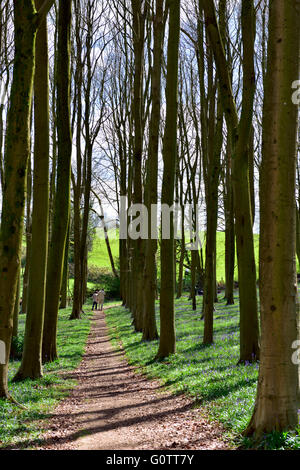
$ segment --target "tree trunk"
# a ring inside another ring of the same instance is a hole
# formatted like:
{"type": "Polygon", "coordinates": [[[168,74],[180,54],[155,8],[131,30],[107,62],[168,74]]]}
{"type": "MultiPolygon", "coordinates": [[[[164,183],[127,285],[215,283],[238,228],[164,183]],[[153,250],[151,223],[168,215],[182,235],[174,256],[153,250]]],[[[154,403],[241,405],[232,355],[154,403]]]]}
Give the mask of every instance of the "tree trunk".
{"type": "Polygon", "coordinates": [[[18,350],[17,352],[16,346],[16,342],[18,335],[18,330],[20,307],[20,286],[21,274],[19,271],[18,278],[18,282],[16,296],[14,308],[13,321],[13,325],[12,340],[11,345],[10,358],[15,359],[19,359],[18,350]]]}
{"type": "Polygon", "coordinates": [[[32,216],[31,212],[32,188],[32,177],[31,162],[31,158],[29,158],[27,167],[26,190],[26,224],[25,228],[26,236],[26,250],[25,267],[23,277],[22,303],[22,313],[26,315],[27,309],[28,289],[29,277],[30,259],[31,251],[32,229],[32,222],[31,218],[32,216]]]}
{"type": "Polygon", "coordinates": [[[30,151],[30,116],[32,96],[34,65],[34,57],[35,35],[34,18],[35,12],[33,2],[29,0],[14,1],[15,53],[13,79],[10,98],[10,105],[8,116],[6,140],[5,165],[3,201],[1,218],[0,253],[0,340],[5,343],[6,363],[0,366],[0,397],[9,398],[7,379],[13,324],[13,316],[21,257],[21,248],[23,228],[23,217],[25,200],[26,172],[30,151]]]}
{"type": "MultiPolygon", "coordinates": [[[[133,182],[133,204],[143,204],[142,183],[142,162],[143,140],[143,81],[144,59],[144,40],[145,12],[142,11],[142,0],[131,0],[133,15],[133,35],[134,57],[134,86],[133,105],[134,127],[133,182]]],[[[140,237],[136,240],[132,240],[133,249],[133,261],[132,284],[134,287],[132,302],[133,324],[136,331],[142,331],[143,310],[142,306],[143,300],[143,281],[144,259],[144,241],[140,237]]]]}
{"type": "Polygon", "coordinates": [[[157,240],[152,238],[151,229],[151,214],[157,201],[158,156],[160,120],[161,96],[161,79],[162,57],[164,25],[163,20],[164,4],[164,0],[156,0],[156,11],[154,19],[154,42],[153,63],[151,87],[152,110],[149,128],[149,150],[147,166],[147,175],[145,193],[145,203],[148,210],[148,238],[145,243],[146,247],[145,257],[144,278],[143,309],[143,340],[153,340],[158,338],[155,315],[156,281],[156,262],[157,240]]]}
{"type": "Polygon", "coordinates": [[[185,256],[185,237],[184,216],[184,206],[181,206],[181,247],[179,265],[179,270],[177,288],[177,294],[176,298],[178,299],[182,297],[183,279],[184,260],[185,256]]]}
{"type": "Polygon", "coordinates": [[[76,130],[76,178],[72,173],[73,193],[73,219],[74,249],[74,275],[73,296],[73,300],[71,318],[80,318],[82,306],[81,302],[82,296],[82,278],[80,252],[81,242],[81,205],[83,178],[82,177],[82,97],[83,75],[82,50],[83,46],[80,30],[81,28],[81,15],[80,2],[76,2],[75,34],[76,42],[76,63],[75,82],[77,93],[76,99],[74,101],[74,106],[76,106],[77,115],[76,130]]]}
{"type": "Polygon", "coordinates": [[[225,222],[225,282],[226,286],[225,291],[225,297],[227,301],[227,305],[234,305],[234,278],[235,256],[235,241],[234,218],[233,193],[232,187],[231,166],[231,148],[230,137],[228,134],[227,139],[226,171],[225,176],[224,200],[225,222]]]}
{"type": "Polygon", "coordinates": [[[296,135],[297,127],[297,108],[291,100],[291,84],[299,72],[299,2],[274,0],[270,2],[269,23],[268,63],[265,90],[263,121],[263,147],[260,186],[261,225],[260,230],[260,276],[261,328],[262,334],[260,367],[256,403],[253,415],[245,434],[254,434],[258,439],[265,433],[295,428],[299,423],[299,366],[292,359],[294,341],[299,341],[299,325],[298,298],[295,265],[295,235],[296,231],[295,208],[296,135]]]}
{"type": "MultiPolygon", "coordinates": [[[[166,119],[163,146],[163,159],[164,163],[161,204],[166,204],[170,209],[174,201],[174,192],[177,150],[177,122],[178,100],[178,65],[180,26],[180,0],[170,0],[169,5],[169,29],[167,63],[166,96],[166,119]]],[[[175,330],[174,297],[174,238],[173,213],[171,212],[169,216],[170,236],[168,240],[162,236],[161,245],[161,281],[160,304],[160,340],[157,358],[163,358],[175,352],[176,347],[175,330]]]]}
{"type": "Polygon", "coordinates": [[[250,193],[249,188],[248,146],[252,123],[253,103],[255,88],[254,53],[255,27],[255,13],[253,1],[243,0],[242,5],[243,66],[243,93],[241,117],[239,121],[231,85],[229,70],[224,51],[223,44],[219,29],[213,0],[206,0],[202,2],[204,10],[206,26],[214,54],[218,76],[222,93],[220,94],[228,128],[233,146],[233,185],[235,216],[236,226],[235,224],[238,262],[240,305],[240,362],[253,361],[257,360],[259,356],[259,349],[256,283],[256,268],[255,264],[250,193]]]}
{"type": "Polygon", "coordinates": [[[207,201],[207,222],[206,245],[205,270],[205,284],[204,289],[205,291],[203,315],[204,313],[204,329],[203,344],[209,344],[213,342],[213,318],[216,284],[216,271],[215,267],[216,249],[216,239],[218,208],[218,187],[220,168],[220,156],[223,139],[222,137],[223,119],[222,107],[219,101],[218,108],[216,129],[214,139],[214,145],[211,154],[211,160],[208,166],[208,174],[207,201]]]}
{"type": "Polygon", "coordinates": [[[57,107],[58,143],[57,185],[54,206],[54,215],[52,233],[48,259],[45,317],[42,357],[44,362],[51,362],[57,358],[57,351],[56,342],[58,313],[65,247],[69,219],[70,205],[70,184],[72,141],[70,123],[70,38],[71,16],[71,0],[59,0],[58,39],[57,76],[57,107]]]}
{"type": "MultiPolygon", "coordinates": [[[[37,34],[36,49],[34,96],[34,126],[35,130],[34,151],[33,196],[32,229],[32,234],[27,309],[24,346],[21,365],[15,377],[14,382],[28,378],[35,379],[43,376],[41,355],[45,302],[46,274],[48,243],[49,188],[49,81],[48,58],[48,39],[46,19],[41,24],[37,34]]],[[[36,0],[37,10],[42,6],[43,0],[36,0]]]]}
{"type": "Polygon", "coordinates": [[[70,221],[69,223],[67,236],[64,257],[64,262],[63,273],[61,290],[61,294],[60,309],[65,309],[68,305],[68,291],[69,269],[69,246],[70,240],[69,242],[70,221]]]}

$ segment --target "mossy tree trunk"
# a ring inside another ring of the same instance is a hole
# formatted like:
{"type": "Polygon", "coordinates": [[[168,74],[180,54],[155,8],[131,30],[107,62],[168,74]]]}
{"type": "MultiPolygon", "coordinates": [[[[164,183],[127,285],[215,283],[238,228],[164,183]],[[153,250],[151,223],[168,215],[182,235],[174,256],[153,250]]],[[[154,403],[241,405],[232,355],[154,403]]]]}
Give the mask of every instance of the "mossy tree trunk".
{"type": "Polygon", "coordinates": [[[32,212],[31,208],[32,200],[32,177],[31,158],[29,158],[27,167],[26,190],[26,221],[25,225],[26,243],[25,267],[23,277],[22,302],[22,313],[26,314],[27,310],[28,288],[29,279],[30,257],[31,251],[32,229],[32,212]]]}
{"type": "Polygon", "coordinates": [[[13,327],[12,338],[10,356],[13,359],[19,359],[18,354],[16,341],[17,341],[19,328],[19,324],[20,302],[20,294],[21,274],[19,270],[18,279],[17,289],[14,308],[13,319],[13,327]]]}
{"type": "Polygon", "coordinates": [[[58,32],[57,77],[57,108],[58,140],[57,183],[54,205],[53,224],[48,258],[46,300],[42,355],[43,362],[51,362],[57,358],[57,350],[56,343],[58,312],[63,268],[65,245],[69,220],[70,206],[70,184],[71,164],[72,142],[70,122],[70,39],[71,17],[71,0],[60,0],[59,5],[58,32]]]}
{"type": "MultiPolygon", "coordinates": [[[[28,378],[35,379],[42,376],[42,361],[41,356],[45,301],[47,254],[48,248],[48,226],[49,204],[49,76],[48,53],[48,37],[46,19],[43,20],[37,34],[34,91],[34,157],[33,190],[32,233],[29,278],[24,346],[21,365],[14,379],[16,381],[28,378]]],[[[41,7],[43,0],[36,0],[36,9],[41,7]]]]}
{"type": "Polygon", "coordinates": [[[298,1],[288,0],[284,2],[280,0],[271,0],[269,8],[269,33],[267,75],[265,81],[265,90],[263,120],[263,148],[260,181],[260,278],[261,326],[262,334],[260,366],[256,402],[252,419],[246,431],[246,435],[254,435],[258,439],[267,433],[295,428],[299,423],[299,365],[292,361],[293,343],[299,339],[299,318],[295,255],[296,244],[295,191],[297,117],[298,110],[291,100],[291,85],[299,71],[299,41],[300,5],[298,1]]]}
{"type": "Polygon", "coordinates": [[[14,0],[15,47],[14,70],[10,98],[10,106],[7,119],[7,128],[5,152],[5,167],[3,201],[1,218],[0,239],[0,340],[4,342],[6,351],[6,363],[0,366],[0,397],[9,398],[7,378],[13,323],[13,316],[21,257],[21,246],[22,240],[26,182],[26,171],[30,154],[30,120],[33,84],[35,49],[35,38],[37,29],[50,8],[53,2],[49,1],[44,2],[42,7],[37,14],[32,0],[14,0]]]}

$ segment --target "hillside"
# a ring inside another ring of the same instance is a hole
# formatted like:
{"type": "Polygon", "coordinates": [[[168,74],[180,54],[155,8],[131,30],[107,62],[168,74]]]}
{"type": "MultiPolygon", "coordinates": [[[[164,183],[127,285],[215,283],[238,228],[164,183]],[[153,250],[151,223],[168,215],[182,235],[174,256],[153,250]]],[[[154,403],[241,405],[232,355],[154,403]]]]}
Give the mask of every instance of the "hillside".
{"type": "MultiPolygon", "coordinates": [[[[89,265],[92,265],[100,267],[106,267],[110,268],[110,263],[104,238],[102,229],[98,228],[96,232],[96,236],[94,240],[92,250],[89,254],[89,265]]],[[[225,232],[217,232],[217,281],[225,280],[225,232]]],[[[115,230],[109,230],[109,236],[111,248],[115,260],[117,260],[119,253],[119,242],[115,230]]],[[[254,237],[256,261],[257,261],[257,274],[258,272],[258,262],[259,240],[259,235],[255,234],[254,237]]],[[[201,236],[201,240],[203,240],[203,254],[205,260],[205,235],[204,232],[201,236]]],[[[237,263],[235,269],[235,279],[237,280],[238,276],[237,269],[237,263]]],[[[160,269],[158,269],[159,273],[160,269]]]]}

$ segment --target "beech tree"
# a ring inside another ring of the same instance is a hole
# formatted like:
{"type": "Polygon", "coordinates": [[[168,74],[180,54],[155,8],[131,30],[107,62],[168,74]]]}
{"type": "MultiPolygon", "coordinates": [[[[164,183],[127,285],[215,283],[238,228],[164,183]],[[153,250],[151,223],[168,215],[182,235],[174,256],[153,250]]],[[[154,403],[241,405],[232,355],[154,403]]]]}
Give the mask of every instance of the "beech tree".
{"type": "Polygon", "coordinates": [[[299,26],[300,2],[289,0],[285,2],[278,0],[271,0],[269,7],[269,29],[267,71],[266,75],[263,117],[263,136],[262,161],[260,179],[260,259],[259,263],[260,273],[259,282],[261,313],[261,355],[256,403],[252,418],[246,431],[247,436],[254,434],[257,439],[264,433],[293,429],[299,422],[300,391],[299,386],[299,366],[292,361],[293,348],[299,337],[299,315],[295,257],[296,245],[295,177],[296,169],[297,106],[292,102],[292,84],[299,71],[299,47],[300,33],[299,26]]]}
{"type": "MultiPolygon", "coordinates": [[[[36,43],[34,89],[34,157],[33,190],[32,235],[30,258],[30,262],[28,295],[26,305],[26,313],[27,311],[23,354],[21,366],[13,380],[22,380],[28,378],[34,379],[42,376],[42,357],[41,359],[43,323],[44,318],[48,240],[49,191],[49,82],[48,39],[46,19],[45,17],[38,31],[36,43]]],[[[36,0],[37,10],[42,6],[42,0],[36,0]]]]}
{"type": "Polygon", "coordinates": [[[213,0],[201,1],[205,16],[205,22],[211,46],[213,50],[219,82],[219,86],[222,91],[220,95],[232,146],[232,170],[236,236],[238,263],[240,306],[240,362],[257,360],[259,356],[259,339],[256,286],[256,270],[253,237],[253,219],[251,209],[251,201],[249,187],[249,142],[252,124],[254,94],[255,90],[254,52],[255,30],[255,11],[253,1],[243,0],[241,12],[242,35],[243,41],[243,87],[242,108],[240,118],[238,116],[236,103],[233,95],[228,64],[226,59],[222,40],[213,0]]]}
{"type": "MultiPolygon", "coordinates": [[[[166,118],[163,142],[163,159],[164,165],[161,202],[171,208],[174,202],[174,195],[175,177],[177,153],[177,121],[178,99],[178,66],[180,27],[180,0],[170,0],[168,4],[169,8],[169,29],[167,63],[166,92],[166,118]]],[[[157,357],[162,358],[174,353],[176,348],[174,306],[174,288],[175,284],[174,273],[174,237],[173,214],[171,211],[168,216],[170,231],[169,237],[162,237],[161,244],[161,279],[160,302],[160,339],[157,357]]]]}
{"type": "Polygon", "coordinates": [[[57,80],[57,124],[58,144],[57,177],[52,230],[48,256],[46,297],[45,316],[43,336],[42,356],[43,362],[51,362],[57,358],[57,347],[56,343],[57,333],[57,324],[65,247],[69,221],[70,205],[70,184],[71,164],[72,142],[70,116],[70,40],[71,18],[71,0],[60,0],[59,4],[58,27],[57,80]]]}
{"type": "Polygon", "coordinates": [[[30,151],[30,118],[33,84],[36,33],[52,5],[54,0],[46,0],[37,12],[33,0],[14,0],[14,29],[15,33],[14,42],[15,46],[14,69],[10,97],[10,105],[7,118],[7,132],[6,136],[3,199],[1,219],[0,238],[0,270],[1,274],[0,285],[0,339],[5,344],[6,360],[5,364],[0,365],[0,397],[9,398],[7,378],[13,322],[13,315],[18,279],[18,273],[20,262],[26,180],[26,172],[30,151]]]}
{"type": "Polygon", "coordinates": [[[163,50],[164,22],[164,0],[156,0],[156,7],[155,16],[153,13],[153,32],[154,36],[153,63],[151,82],[151,92],[152,108],[149,126],[149,147],[147,163],[146,185],[145,190],[145,204],[148,210],[148,238],[146,241],[145,255],[144,278],[143,313],[143,340],[152,340],[158,337],[156,326],[155,313],[156,273],[156,262],[157,240],[152,237],[150,233],[151,221],[151,213],[154,209],[154,205],[157,204],[158,180],[158,161],[159,139],[160,120],[161,110],[161,81],[163,50]]]}

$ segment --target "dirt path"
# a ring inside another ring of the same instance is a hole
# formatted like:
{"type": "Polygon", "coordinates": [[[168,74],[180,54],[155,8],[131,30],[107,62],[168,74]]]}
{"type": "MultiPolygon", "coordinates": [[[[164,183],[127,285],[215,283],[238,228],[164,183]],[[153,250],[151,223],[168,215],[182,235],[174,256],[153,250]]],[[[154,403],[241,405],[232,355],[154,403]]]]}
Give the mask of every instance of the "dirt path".
{"type": "Polygon", "coordinates": [[[84,357],[79,367],[71,376],[78,381],[78,385],[71,393],[70,397],[61,402],[55,410],[53,416],[47,424],[48,430],[44,435],[44,442],[39,449],[111,450],[210,449],[227,449],[221,439],[221,430],[219,426],[207,422],[198,410],[193,410],[190,402],[185,396],[175,397],[163,391],[158,381],[151,381],[133,371],[133,367],[128,366],[123,351],[115,351],[109,340],[104,313],[98,311],[95,316],[84,357]]]}

